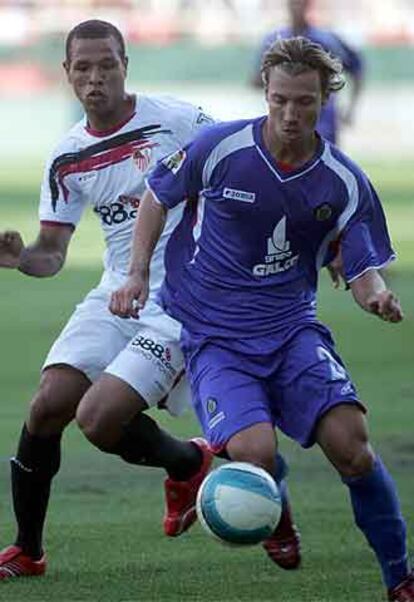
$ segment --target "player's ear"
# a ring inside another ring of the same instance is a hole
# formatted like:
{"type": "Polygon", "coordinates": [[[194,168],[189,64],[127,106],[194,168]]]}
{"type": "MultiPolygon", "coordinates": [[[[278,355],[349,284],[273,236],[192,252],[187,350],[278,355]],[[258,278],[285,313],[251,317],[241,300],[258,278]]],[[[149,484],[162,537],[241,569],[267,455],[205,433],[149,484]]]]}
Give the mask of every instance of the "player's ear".
{"type": "Polygon", "coordinates": [[[67,59],[65,59],[62,64],[62,66],[67,76],[68,78],[69,76],[69,63],[67,59]]]}
{"type": "Polygon", "coordinates": [[[127,56],[126,55],[123,59],[124,68],[125,70],[125,74],[127,74],[129,62],[129,57],[127,56]]]}

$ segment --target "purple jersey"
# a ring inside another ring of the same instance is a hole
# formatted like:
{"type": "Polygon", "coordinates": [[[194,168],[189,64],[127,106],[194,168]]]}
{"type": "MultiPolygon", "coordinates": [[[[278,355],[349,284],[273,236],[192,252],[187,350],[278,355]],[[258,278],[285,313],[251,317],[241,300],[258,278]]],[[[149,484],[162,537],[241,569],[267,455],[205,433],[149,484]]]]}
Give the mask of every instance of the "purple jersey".
{"type": "MultiPolygon", "coordinates": [[[[325,50],[341,60],[344,67],[345,72],[356,78],[361,78],[363,74],[363,63],[360,54],[353,49],[334,33],[328,30],[311,26],[307,26],[300,34],[313,42],[320,44],[325,50]]],[[[338,121],[335,95],[332,94],[327,103],[322,109],[320,118],[317,127],[320,134],[331,142],[336,143],[337,139],[337,135],[338,121]]],[[[299,35],[293,31],[291,27],[286,27],[274,31],[265,36],[262,43],[256,59],[255,71],[260,72],[262,56],[270,47],[275,42],[280,38],[284,39],[299,35]]]]}
{"type": "Polygon", "coordinates": [[[387,231],[384,215],[376,194],[365,174],[340,151],[322,139],[313,158],[298,169],[287,172],[282,171],[264,144],[262,130],[266,117],[218,124],[209,128],[185,148],[160,162],[147,182],[160,203],[170,208],[187,199],[182,219],[170,237],[165,256],[167,273],[161,293],[161,301],[166,310],[184,325],[185,330],[201,340],[218,339],[241,351],[264,353],[274,351],[302,329],[308,327],[324,330],[316,316],[317,271],[332,259],[331,243],[340,237],[346,279],[350,282],[369,269],[382,267],[394,257],[387,231]]]}

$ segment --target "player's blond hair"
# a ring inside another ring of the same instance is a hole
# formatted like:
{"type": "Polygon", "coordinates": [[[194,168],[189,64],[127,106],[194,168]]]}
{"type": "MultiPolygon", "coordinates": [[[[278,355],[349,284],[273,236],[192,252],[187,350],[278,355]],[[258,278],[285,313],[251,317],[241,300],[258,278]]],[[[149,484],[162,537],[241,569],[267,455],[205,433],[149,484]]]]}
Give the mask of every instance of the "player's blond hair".
{"type": "Polygon", "coordinates": [[[301,36],[284,39],[278,39],[263,56],[261,70],[262,78],[265,88],[268,86],[271,69],[276,66],[288,73],[292,75],[297,75],[310,70],[317,70],[320,76],[322,92],[323,96],[327,97],[331,92],[335,92],[343,88],[346,82],[343,72],[342,62],[324,50],[322,46],[301,36]]]}

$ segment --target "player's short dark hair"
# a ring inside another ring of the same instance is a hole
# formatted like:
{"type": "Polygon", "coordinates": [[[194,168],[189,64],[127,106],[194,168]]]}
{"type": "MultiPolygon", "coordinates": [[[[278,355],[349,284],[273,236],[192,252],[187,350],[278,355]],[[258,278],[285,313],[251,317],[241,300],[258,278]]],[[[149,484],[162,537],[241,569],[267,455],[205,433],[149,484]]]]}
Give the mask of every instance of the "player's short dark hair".
{"type": "Polygon", "coordinates": [[[343,66],[341,61],[323,49],[321,45],[317,44],[302,36],[283,39],[278,39],[263,56],[261,69],[262,79],[266,88],[269,82],[270,70],[275,66],[279,67],[291,75],[296,75],[311,70],[315,70],[319,72],[322,90],[323,95],[328,96],[331,92],[335,92],[343,88],[345,84],[345,78],[343,74],[343,66]]]}
{"type": "Polygon", "coordinates": [[[65,46],[66,60],[70,62],[70,52],[72,41],[75,39],[95,39],[106,38],[111,36],[116,39],[119,45],[120,55],[123,60],[125,58],[126,54],[125,42],[123,36],[117,27],[110,23],[102,20],[92,19],[80,23],[71,30],[67,36],[65,46]]]}

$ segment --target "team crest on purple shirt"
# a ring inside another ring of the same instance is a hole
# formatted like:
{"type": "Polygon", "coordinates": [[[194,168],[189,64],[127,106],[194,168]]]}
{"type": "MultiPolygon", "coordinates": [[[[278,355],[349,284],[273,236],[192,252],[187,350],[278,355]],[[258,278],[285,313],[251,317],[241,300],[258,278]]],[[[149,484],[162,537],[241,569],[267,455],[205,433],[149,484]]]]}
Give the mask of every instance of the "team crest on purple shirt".
{"type": "Polygon", "coordinates": [[[206,403],[207,411],[209,414],[213,414],[217,409],[217,401],[215,398],[211,397],[209,398],[208,398],[206,403]]]}
{"type": "Polygon", "coordinates": [[[331,205],[327,203],[324,203],[316,208],[314,212],[315,218],[319,221],[325,221],[329,219],[332,215],[333,211],[331,205]]]}

